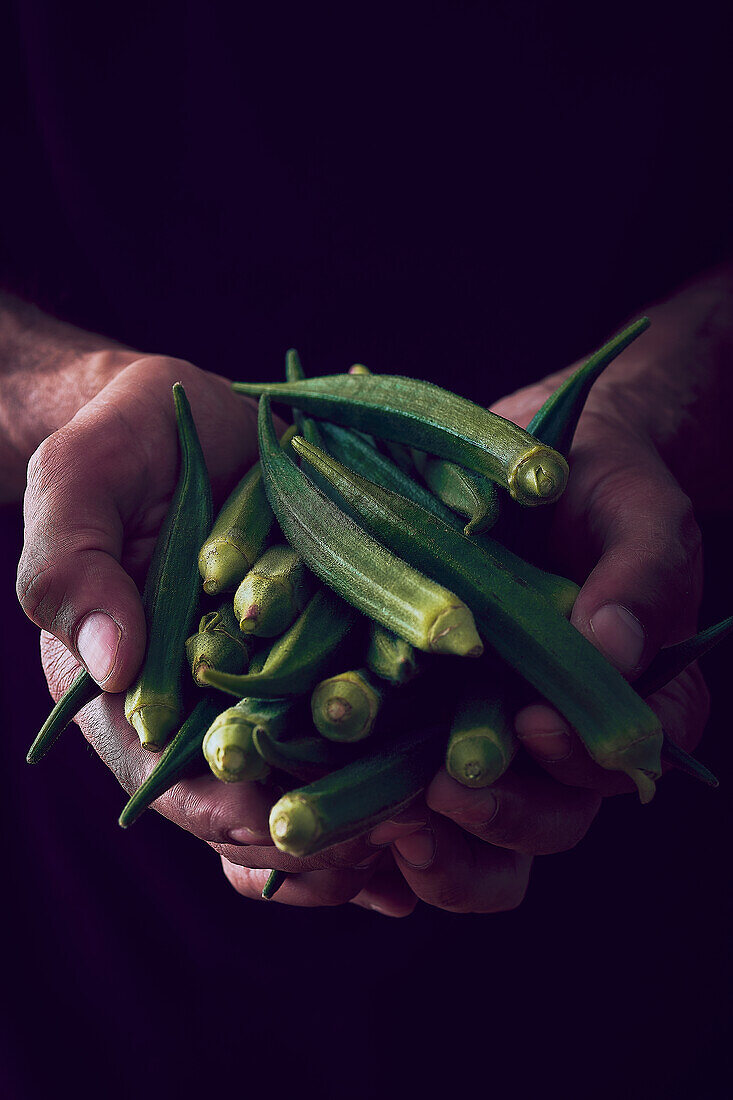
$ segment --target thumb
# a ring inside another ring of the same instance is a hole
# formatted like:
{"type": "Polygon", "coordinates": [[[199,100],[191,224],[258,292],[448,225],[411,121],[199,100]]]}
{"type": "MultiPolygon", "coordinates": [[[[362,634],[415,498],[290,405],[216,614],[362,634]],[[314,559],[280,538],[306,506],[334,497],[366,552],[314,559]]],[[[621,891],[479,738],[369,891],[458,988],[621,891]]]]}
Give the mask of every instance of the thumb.
{"type": "Polygon", "coordinates": [[[651,446],[633,436],[625,440],[616,429],[597,429],[589,441],[582,440],[575,454],[571,476],[572,490],[561,520],[565,538],[574,539],[579,554],[588,553],[597,562],[581,588],[570,621],[628,678],[634,680],[661,647],[694,633],[702,590],[702,556],[701,537],[690,502],[651,446]]]}
{"type": "Polygon", "coordinates": [[[117,692],[129,687],[142,661],[146,638],[145,617],[136,584],[120,565],[123,547],[123,505],[130,510],[135,484],[143,484],[140,449],[130,430],[105,408],[88,405],[66,426],[49,437],[30,459],[24,509],[26,529],[24,547],[18,568],[17,595],[28,618],[60,640],[107,691],[117,692]]]}

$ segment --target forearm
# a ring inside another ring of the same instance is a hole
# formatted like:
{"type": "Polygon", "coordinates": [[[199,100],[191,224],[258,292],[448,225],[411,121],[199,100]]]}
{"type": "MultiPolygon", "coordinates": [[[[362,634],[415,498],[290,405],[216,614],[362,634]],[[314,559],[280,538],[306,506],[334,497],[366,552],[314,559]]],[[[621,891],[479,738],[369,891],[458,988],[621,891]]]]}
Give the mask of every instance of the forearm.
{"type": "Polygon", "coordinates": [[[34,306],[0,292],[0,501],[8,501],[22,497],[28,460],[43,439],[68,421],[89,400],[131,359],[131,352],[110,338],[80,330],[46,315],[34,306]]]}

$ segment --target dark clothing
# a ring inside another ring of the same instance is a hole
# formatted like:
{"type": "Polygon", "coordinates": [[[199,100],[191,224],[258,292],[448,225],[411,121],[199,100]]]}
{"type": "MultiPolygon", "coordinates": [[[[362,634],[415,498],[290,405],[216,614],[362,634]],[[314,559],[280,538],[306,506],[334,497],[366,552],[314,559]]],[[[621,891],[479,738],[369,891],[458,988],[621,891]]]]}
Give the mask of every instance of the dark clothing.
{"type": "MultiPolygon", "coordinates": [[[[15,0],[2,18],[0,85],[7,122],[0,182],[3,282],[65,319],[149,351],[177,355],[237,378],[281,377],[283,350],[295,344],[310,374],[342,370],[352,362],[432,379],[485,403],[580,356],[643,304],[730,253],[733,231],[729,137],[731,69],[727,5],[702,1],[682,13],[618,5],[600,19],[594,4],[426,3],[410,15],[398,5],[272,5],[60,4],[15,0]]],[[[21,539],[17,513],[6,508],[2,607],[6,842],[12,888],[7,895],[5,1096],[31,1100],[67,1085],[78,1095],[217,1095],[232,1087],[338,1098],[493,1095],[715,1099],[726,1001],[722,866],[724,798],[673,774],[647,809],[628,798],[612,799],[578,850],[537,861],[527,900],[518,911],[498,916],[457,916],[425,908],[399,923],[356,909],[304,911],[243,901],[226,885],[213,852],[152,813],[126,834],[115,825],[123,794],[73,726],[40,767],[26,769],[22,757],[50,704],[37,660],[36,632],[18,609],[9,585],[21,539]]],[[[714,539],[706,623],[730,606],[730,581],[714,539]]],[[[720,701],[699,755],[725,778],[723,713],[720,701]]],[[[723,699],[723,662],[712,662],[712,686],[723,699]]]]}

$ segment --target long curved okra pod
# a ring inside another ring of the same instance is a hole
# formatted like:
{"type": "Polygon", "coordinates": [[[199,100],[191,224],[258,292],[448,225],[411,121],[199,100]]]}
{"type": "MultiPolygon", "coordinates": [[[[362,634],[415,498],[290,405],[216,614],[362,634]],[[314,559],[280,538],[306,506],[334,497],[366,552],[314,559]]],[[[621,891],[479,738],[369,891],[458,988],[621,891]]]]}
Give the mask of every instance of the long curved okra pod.
{"type": "Polygon", "coordinates": [[[41,760],[57,738],[67,727],[83,707],[103,693],[102,689],[86,670],[82,670],[53,708],[29,749],[26,757],[27,763],[34,764],[41,760]]]}
{"type": "Polygon", "coordinates": [[[592,385],[607,366],[630,344],[650,326],[649,318],[643,317],[628,326],[600,348],[559,387],[546,401],[531,420],[527,430],[541,442],[555,449],[565,456],[569,454],[576,428],[592,385]]]}
{"type": "Polygon", "coordinates": [[[568,467],[564,458],[512,423],[463,398],[430,383],[398,376],[344,374],[309,379],[292,383],[233,383],[234,392],[251,395],[269,395],[275,400],[294,405],[311,414],[411,446],[457,463],[486,476],[506,488],[520,503],[530,506],[553,502],[561,495],[567,481],[568,467]]]}
{"type": "Polygon", "coordinates": [[[337,843],[359,836],[409,803],[427,784],[438,769],[444,749],[445,729],[432,727],[402,736],[387,748],[382,747],[304,787],[286,794],[274,805],[270,815],[270,832],[274,843],[279,850],[298,856],[312,855],[337,843]]]}
{"type": "Polygon", "coordinates": [[[331,481],[335,494],[377,536],[384,539],[442,583],[450,584],[472,608],[484,640],[522,676],[558,708],[576,730],[592,758],[604,768],[626,772],[636,783],[642,801],[649,801],[654,793],[654,781],[661,773],[662,732],[657,717],[616,670],[547,600],[507,568],[489,558],[475,543],[408,500],[364,480],[297,436],[293,449],[331,481]]]}
{"type": "Polygon", "coordinates": [[[177,727],[183,714],[183,673],[186,660],[185,643],[192,629],[199,603],[199,578],[196,560],[199,548],[211,526],[211,490],[206,466],[189,403],[182,385],[178,382],[172,387],[181,452],[181,467],[178,482],[160,532],[146,580],[142,597],[147,627],[147,647],[141,671],[136,682],[127,692],[125,700],[125,716],[137,731],[143,747],[156,752],[162,748],[170,731],[177,727]]]}
{"type": "Polygon", "coordinates": [[[268,397],[260,400],[258,427],[261,460],[268,498],[285,535],[312,571],[360,611],[391,629],[420,649],[464,656],[478,656],[483,650],[470,609],[450,591],[425,577],[370,536],[325,496],[277,445],[268,397]]]}
{"type": "Polygon", "coordinates": [[[286,633],[276,640],[266,655],[256,654],[248,673],[240,676],[224,674],[210,669],[202,673],[203,682],[210,686],[239,697],[250,696],[275,696],[296,695],[309,690],[322,676],[337,652],[348,637],[358,618],[356,611],[328,588],[320,588],[303,611],[286,633]]]}
{"type": "Polygon", "coordinates": [[[189,768],[197,759],[203,764],[202,743],[205,733],[221,709],[220,701],[208,692],[197,704],[178,732],[166,747],[149,776],[127,802],[119,818],[119,824],[123,827],[128,827],[159,797],[168,790],[186,774],[189,768]]]}

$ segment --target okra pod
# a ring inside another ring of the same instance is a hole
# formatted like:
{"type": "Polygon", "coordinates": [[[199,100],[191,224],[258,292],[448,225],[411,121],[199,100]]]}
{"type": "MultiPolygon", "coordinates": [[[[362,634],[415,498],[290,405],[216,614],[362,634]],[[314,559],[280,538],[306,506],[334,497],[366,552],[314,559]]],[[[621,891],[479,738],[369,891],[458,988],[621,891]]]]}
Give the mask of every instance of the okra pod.
{"type": "Polygon", "coordinates": [[[223,674],[210,669],[203,673],[204,683],[236,696],[273,696],[296,695],[309,690],[322,676],[349,635],[358,617],[354,609],[329,589],[320,588],[286,633],[276,640],[263,658],[258,654],[252,659],[258,670],[239,676],[223,674]]]}
{"type": "Polygon", "coordinates": [[[102,694],[103,690],[84,668],[55,705],[40,730],[29,749],[26,757],[27,763],[32,764],[39,762],[58,737],[88,703],[102,694]]]}
{"type": "Polygon", "coordinates": [[[270,832],[274,843],[279,850],[301,857],[311,855],[335,844],[359,836],[404,807],[425,787],[437,770],[444,750],[445,732],[441,727],[422,727],[420,731],[404,735],[388,747],[381,747],[303,788],[284,794],[270,813],[270,832]]]}
{"type": "Polygon", "coordinates": [[[498,666],[498,662],[486,661],[476,677],[463,685],[455,707],[446,750],[445,765],[449,775],[465,786],[473,788],[483,788],[495,782],[509,767],[518,749],[518,744],[513,725],[516,695],[509,671],[498,666]]]}
{"type": "Polygon", "coordinates": [[[472,607],[483,639],[557,708],[577,731],[592,758],[602,767],[626,772],[636,783],[642,801],[649,801],[654,794],[654,781],[661,773],[662,732],[657,717],[609,662],[540,594],[505,565],[493,560],[471,540],[410,501],[367,482],[297,436],[294,445],[301,457],[331,481],[334,492],[375,536],[383,539],[440,582],[449,585],[472,607]]]}
{"type": "Polygon", "coordinates": [[[264,778],[270,770],[255,748],[252,736],[254,726],[251,711],[251,700],[245,698],[235,705],[220,713],[209,726],[202,743],[203,754],[213,774],[219,779],[225,782],[252,781],[264,778]]]}
{"type": "Polygon", "coordinates": [[[638,694],[645,697],[654,693],[682,672],[688,665],[702,656],[727,637],[733,630],[733,616],[726,618],[678,644],[660,650],[642,675],[636,680],[634,687],[638,694]]]}
{"type": "Polygon", "coordinates": [[[370,625],[369,642],[366,657],[366,666],[376,675],[394,685],[401,685],[410,681],[419,672],[416,650],[406,641],[380,624],[372,621],[370,625]]]}
{"type": "Polygon", "coordinates": [[[131,825],[154,801],[168,790],[185,775],[197,760],[203,765],[202,743],[204,735],[220,710],[221,704],[215,696],[207,693],[197,704],[176,735],[165,748],[150,775],[128,801],[119,818],[119,823],[123,828],[131,825]]]}
{"type": "Polygon", "coordinates": [[[311,713],[314,724],[323,737],[336,742],[356,742],[368,737],[372,730],[382,703],[383,693],[371,679],[366,669],[357,669],[340,673],[316,685],[311,696],[311,713]]]}
{"type": "MultiPolygon", "coordinates": [[[[318,427],[312,418],[304,416],[300,409],[296,408],[293,411],[293,418],[296,431],[314,445],[323,446],[323,442],[318,427]]],[[[287,382],[293,382],[303,380],[305,376],[297,351],[290,348],[286,354],[286,367],[285,372],[287,382]]]]}
{"type": "Polygon", "coordinates": [[[233,673],[243,672],[249,663],[251,652],[251,642],[239,629],[231,604],[231,600],[227,599],[216,611],[208,612],[201,618],[197,633],[189,637],[185,642],[186,654],[194,681],[201,686],[200,671],[205,668],[212,668],[222,672],[233,673]]]}
{"type": "Polygon", "coordinates": [[[466,467],[497,482],[522,504],[529,506],[551,503],[559,498],[566,484],[568,471],[567,462],[559,453],[540,443],[521,428],[469,401],[430,383],[400,376],[343,374],[309,379],[291,383],[233,383],[235,392],[251,395],[265,395],[300,408],[307,413],[373,434],[383,439],[404,443],[466,467]]]}
{"type": "Polygon", "coordinates": [[[235,594],[233,605],[240,629],[244,634],[267,638],[282,634],[292,623],[314,593],[316,585],[315,579],[295,550],[287,544],[276,544],[268,549],[254,564],[240,584],[235,594]]]}
{"type": "Polygon", "coordinates": [[[449,590],[425,577],[370,536],[327,498],[277,446],[268,397],[260,400],[258,427],[261,459],[268,498],[285,535],[312,571],[359,610],[391,629],[419,648],[435,652],[477,656],[483,651],[469,608],[449,590]]]}
{"type": "Polygon", "coordinates": [[[460,466],[442,459],[428,457],[421,471],[423,479],[437,497],[451,509],[470,520],[463,528],[465,535],[482,532],[493,526],[497,519],[499,510],[498,495],[496,485],[490,480],[460,466]]]}
{"type": "Polygon", "coordinates": [[[172,387],[180,445],[181,467],[177,485],[159,535],[145,584],[142,598],[147,626],[147,646],[142,668],[134,685],[128,690],[125,700],[125,716],[137,731],[144,748],[159,752],[169,733],[179,725],[183,712],[183,673],[186,660],[185,643],[192,629],[199,602],[199,579],[196,561],[198,550],[211,525],[211,492],[206,465],[188,400],[182,385],[178,382],[172,387]]]}

